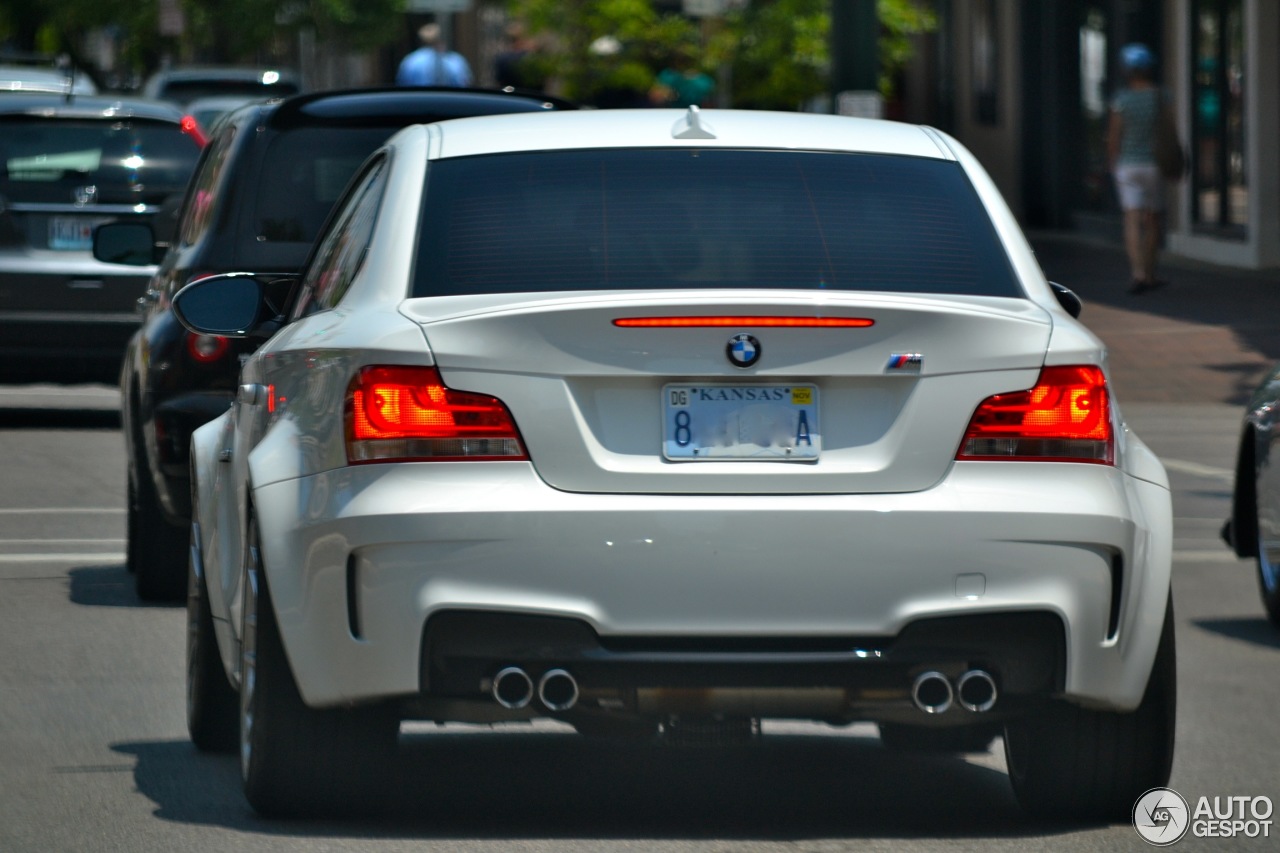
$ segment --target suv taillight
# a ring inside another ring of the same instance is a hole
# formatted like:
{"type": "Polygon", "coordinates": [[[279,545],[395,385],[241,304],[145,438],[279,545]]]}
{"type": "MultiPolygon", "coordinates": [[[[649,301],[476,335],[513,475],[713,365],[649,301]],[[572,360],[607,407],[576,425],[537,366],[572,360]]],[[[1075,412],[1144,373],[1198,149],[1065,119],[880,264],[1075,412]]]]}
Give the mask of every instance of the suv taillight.
{"type": "Polygon", "coordinates": [[[961,460],[1066,461],[1113,464],[1114,445],[1107,386],[1103,371],[1095,366],[1056,366],[1043,368],[1037,383],[1032,389],[988,397],[978,408],[972,418],[956,458],[961,460]]]}
{"type": "Polygon", "coordinates": [[[218,361],[225,355],[229,348],[229,340],[222,336],[196,334],[188,332],[186,338],[186,345],[188,353],[192,359],[199,363],[206,364],[218,361]]]}
{"type": "Polygon", "coordinates": [[[435,367],[373,366],[361,369],[348,388],[345,404],[345,429],[348,461],[352,463],[403,461],[518,460],[528,459],[511,415],[501,401],[493,397],[446,388],[435,367]]]}
{"type": "Polygon", "coordinates": [[[207,137],[194,116],[186,115],[181,120],[180,125],[181,131],[189,136],[202,148],[206,146],[208,141],[207,137]]]}

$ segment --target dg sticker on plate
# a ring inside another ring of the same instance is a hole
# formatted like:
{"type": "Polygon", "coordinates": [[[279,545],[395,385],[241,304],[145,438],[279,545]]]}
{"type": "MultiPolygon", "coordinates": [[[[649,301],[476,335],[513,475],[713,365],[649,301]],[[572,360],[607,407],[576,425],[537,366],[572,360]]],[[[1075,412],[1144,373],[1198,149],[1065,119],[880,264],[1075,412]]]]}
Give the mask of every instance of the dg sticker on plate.
{"type": "Polygon", "coordinates": [[[819,419],[819,390],[816,385],[801,383],[755,384],[682,384],[668,384],[662,390],[664,421],[663,454],[666,459],[688,461],[742,460],[771,461],[817,460],[821,450],[821,433],[819,419]]]}

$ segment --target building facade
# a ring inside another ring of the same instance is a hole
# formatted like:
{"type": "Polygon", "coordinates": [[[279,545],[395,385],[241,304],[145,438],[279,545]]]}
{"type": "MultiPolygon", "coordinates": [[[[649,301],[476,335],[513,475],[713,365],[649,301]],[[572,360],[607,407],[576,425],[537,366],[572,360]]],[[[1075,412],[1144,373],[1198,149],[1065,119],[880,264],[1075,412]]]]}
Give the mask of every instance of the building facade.
{"type": "Polygon", "coordinates": [[[1186,257],[1253,269],[1280,268],[1280,14],[1277,0],[936,0],[941,25],[921,61],[930,68],[931,89],[910,101],[906,119],[934,124],[955,135],[981,159],[1027,227],[1085,230],[1120,239],[1119,214],[1104,151],[1110,98],[1122,80],[1117,57],[1121,45],[1136,41],[1147,43],[1158,55],[1158,79],[1170,96],[1191,167],[1185,179],[1169,188],[1166,247],[1186,257]]]}

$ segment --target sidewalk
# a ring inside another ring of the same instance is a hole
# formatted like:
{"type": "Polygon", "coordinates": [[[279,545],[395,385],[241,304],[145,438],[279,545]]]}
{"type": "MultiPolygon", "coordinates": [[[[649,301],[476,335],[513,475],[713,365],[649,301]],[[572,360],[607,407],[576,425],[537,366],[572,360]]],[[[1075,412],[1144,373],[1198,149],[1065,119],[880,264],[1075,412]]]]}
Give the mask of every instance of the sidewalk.
{"type": "Polygon", "coordinates": [[[1280,276],[1274,271],[1262,272],[1221,267],[1162,254],[1160,276],[1170,282],[1166,287],[1138,295],[1128,294],[1129,272],[1123,249],[1118,245],[1065,232],[1028,232],[1045,276],[1074,290],[1085,303],[1080,319],[1108,345],[1115,394],[1123,402],[1215,402],[1244,406],[1254,388],[1280,358],[1280,276]]]}

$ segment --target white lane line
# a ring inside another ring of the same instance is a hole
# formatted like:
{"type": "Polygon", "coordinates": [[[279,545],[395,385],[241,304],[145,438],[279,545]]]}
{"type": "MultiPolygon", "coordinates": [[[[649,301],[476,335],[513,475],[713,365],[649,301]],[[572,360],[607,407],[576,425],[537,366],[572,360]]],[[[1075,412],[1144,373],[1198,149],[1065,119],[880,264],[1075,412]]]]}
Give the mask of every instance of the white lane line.
{"type": "Polygon", "coordinates": [[[1225,548],[1212,550],[1178,550],[1173,552],[1172,556],[1174,561],[1189,562],[1237,563],[1245,559],[1239,557],[1229,550],[1225,548]]]}
{"type": "Polygon", "coordinates": [[[104,545],[124,544],[127,540],[120,538],[63,539],[12,539],[0,538],[0,547],[22,545],[60,544],[64,545],[68,544],[85,545],[93,544],[104,545]]]}
{"type": "Polygon", "coordinates": [[[1234,472],[1230,470],[1183,460],[1162,458],[1161,461],[1167,470],[1200,477],[1230,480],[1234,479],[1234,472]]]}
{"type": "Polygon", "coordinates": [[[52,553],[30,554],[0,554],[0,564],[15,563],[48,563],[96,561],[123,561],[126,555],[122,552],[98,552],[96,553],[52,553]]]}
{"type": "Polygon", "coordinates": [[[23,515],[46,514],[119,514],[127,512],[124,507],[101,507],[97,508],[74,507],[70,508],[0,508],[0,515],[23,515]]]}

